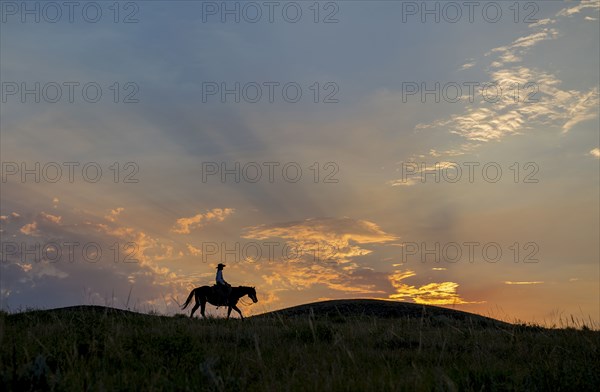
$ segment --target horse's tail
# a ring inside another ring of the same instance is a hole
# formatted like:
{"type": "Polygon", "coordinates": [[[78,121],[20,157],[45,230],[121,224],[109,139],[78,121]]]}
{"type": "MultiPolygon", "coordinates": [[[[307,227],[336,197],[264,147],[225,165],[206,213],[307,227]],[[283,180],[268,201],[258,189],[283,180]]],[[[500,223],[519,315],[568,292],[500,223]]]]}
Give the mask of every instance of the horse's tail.
{"type": "Polygon", "coordinates": [[[193,289],[190,293],[186,301],[182,307],[182,311],[183,310],[189,305],[192,300],[193,296],[194,298],[194,294],[196,290],[197,289],[193,289]]]}

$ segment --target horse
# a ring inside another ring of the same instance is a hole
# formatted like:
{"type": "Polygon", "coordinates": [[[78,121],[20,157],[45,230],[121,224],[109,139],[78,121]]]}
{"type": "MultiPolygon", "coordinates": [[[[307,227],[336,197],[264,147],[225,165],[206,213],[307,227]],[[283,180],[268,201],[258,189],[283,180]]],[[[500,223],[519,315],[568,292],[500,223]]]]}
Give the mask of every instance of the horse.
{"type": "Polygon", "coordinates": [[[192,309],[190,317],[193,317],[195,311],[201,306],[201,315],[205,318],[205,306],[207,302],[215,306],[228,306],[227,319],[229,319],[232,309],[238,313],[243,321],[243,315],[239,308],[236,306],[240,298],[246,295],[255,303],[258,303],[255,287],[242,286],[232,287],[227,303],[224,302],[218,292],[209,286],[202,286],[196,288],[191,291],[186,301],[182,307],[182,311],[191,303],[193,296],[195,299],[195,305],[192,309]]]}

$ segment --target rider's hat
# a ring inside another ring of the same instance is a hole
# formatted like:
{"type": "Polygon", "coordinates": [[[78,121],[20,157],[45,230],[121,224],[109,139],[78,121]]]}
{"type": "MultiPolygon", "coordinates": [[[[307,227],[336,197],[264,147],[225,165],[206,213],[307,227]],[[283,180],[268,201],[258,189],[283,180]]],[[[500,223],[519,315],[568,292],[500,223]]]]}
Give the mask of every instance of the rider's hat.
{"type": "Polygon", "coordinates": [[[220,263],[217,265],[218,270],[220,268],[226,267],[225,266],[227,265],[220,263]]]}

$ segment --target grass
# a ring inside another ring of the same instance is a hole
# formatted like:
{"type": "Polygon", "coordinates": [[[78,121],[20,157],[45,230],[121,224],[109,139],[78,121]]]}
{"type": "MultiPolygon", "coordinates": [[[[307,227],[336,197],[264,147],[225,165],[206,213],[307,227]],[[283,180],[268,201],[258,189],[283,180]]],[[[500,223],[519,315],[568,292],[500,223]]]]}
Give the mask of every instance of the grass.
{"type": "Polygon", "coordinates": [[[28,391],[40,390],[73,391],[119,390],[244,391],[308,390],[379,391],[391,390],[422,391],[445,390],[468,391],[508,391],[597,390],[600,385],[599,332],[586,329],[546,329],[534,326],[480,323],[477,318],[425,317],[389,317],[311,312],[290,316],[280,313],[240,320],[209,319],[205,320],[140,314],[99,307],[79,307],[50,311],[35,311],[13,314],[0,313],[0,383],[3,390],[28,391]]]}

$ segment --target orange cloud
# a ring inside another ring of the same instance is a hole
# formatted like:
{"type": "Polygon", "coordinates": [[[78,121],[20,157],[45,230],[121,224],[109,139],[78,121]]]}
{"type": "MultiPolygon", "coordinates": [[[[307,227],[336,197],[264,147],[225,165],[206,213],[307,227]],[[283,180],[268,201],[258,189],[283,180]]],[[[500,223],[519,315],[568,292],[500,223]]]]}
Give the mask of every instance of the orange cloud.
{"type": "Polygon", "coordinates": [[[371,250],[363,248],[355,244],[380,244],[396,240],[396,236],[386,233],[376,224],[372,222],[345,217],[343,218],[315,218],[269,225],[261,225],[247,228],[243,238],[261,240],[272,238],[284,238],[291,248],[302,249],[305,254],[319,255],[328,260],[335,260],[339,263],[347,263],[354,257],[370,254],[371,250]]]}
{"type": "Polygon", "coordinates": [[[194,256],[198,256],[202,254],[202,250],[195,247],[190,244],[186,244],[187,246],[187,248],[190,254],[194,256]]]}
{"type": "Polygon", "coordinates": [[[323,285],[329,289],[349,293],[368,293],[370,294],[383,293],[383,291],[377,289],[375,285],[371,283],[359,283],[352,275],[352,271],[344,270],[338,270],[330,266],[315,264],[313,265],[289,265],[274,268],[274,271],[269,274],[262,275],[263,280],[269,285],[288,290],[304,290],[318,284],[323,285]]]}
{"type": "MultiPolygon", "coordinates": [[[[39,213],[34,221],[21,227],[20,232],[26,235],[33,236],[40,236],[40,223],[48,223],[56,225],[60,225],[63,217],[48,214],[43,211],[39,213]]],[[[10,216],[17,217],[20,215],[14,213],[10,216]]],[[[7,218],[2,220],[8,220],[8,216],[7,218]]]]}
{"type": "Polygon", "coordinates": [[[57,216],[45,213],[46,212],[41,212],[40,215],[42,218],[43,219],[49,222],[56,224],[60,224],[62,220],[62,218],[61,216],[57,216]]]}
{"type": "Polygon", "coordinates": [[[20,228],[20,232],[26,235],[35,236],[39,235],[38,229],[36,220],[33,222],[25,225],[20,228]]]}
{"type": "Polygon", "coordinates": [[[201,213],[191,217],[186,217],[177,219],[176,223],[171,230],[176,233],[181,234],[189,234],[192,229],[199,228],[212,221],[221,222],[225,220],[229,215],[233,214],[235,210],[232,208],[215,208],[203,214],[201,213]]]}
{"type": "Polygon", "coordinates": [[[120,207],[118,207],[118,208],[110,210],[109,214],[105,215],[105,219],[106,219],[111,222],[115,222],[119,214],[123,211],[124,211],[124,208],[120,207]]]}
{"type": "Polygon", "coordinates": [[[244,230],[243,239],[264,240],[275,238],[283,239],[290,248],[301,249],[302,257],[289,261],[284,258],[268,264],[256,264],[251,267],[257,270],[253,273],[259,273],[269,290],[286,292],[313,288],[317,286],[322,289],[351,294],[363,294],[369,296],[385,294],[381,286],[387,286],[386,275],[354,262],[354,258],[369,254],[373,251],[363,248],[361,244],[381,244],[397,240],[397,236],[384,232],[376,223],[344,217],[342,218],[318,218],[249,227],[244,230]]]}
{"type": "Polygon", "coordinates": [[[389,299],[412,300],[416,303],[422,304],[439,305],[466,304],[482,302],[467,301],[460,297],[457,292],[458,284],[454,282],[447,282],[431,283],[417,287],[403,282],[406,279],[416,275],[414,271],[408,270],[404,271],[396,271],[388,278],[395,289],[396,293],[389,295],[389,299]]]}

